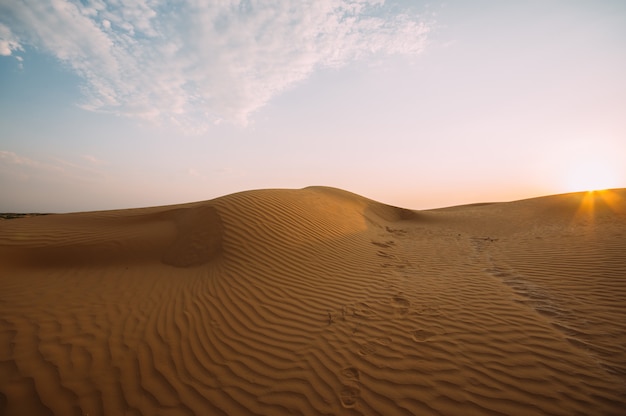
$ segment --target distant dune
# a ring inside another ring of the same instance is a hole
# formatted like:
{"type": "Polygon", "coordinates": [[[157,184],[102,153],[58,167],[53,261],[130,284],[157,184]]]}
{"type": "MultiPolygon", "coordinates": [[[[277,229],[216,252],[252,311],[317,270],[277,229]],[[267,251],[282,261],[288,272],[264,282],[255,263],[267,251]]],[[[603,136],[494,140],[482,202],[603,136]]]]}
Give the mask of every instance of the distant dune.
{"type": "Polygon", "coordinates": [[[324,414],[373,415],[625,415],[626,403],[626,189],[550,196],[507,203],[479,204],[418,212],[389,206],[342,190],[314,187],[300,190],[262,190],[237,193],[209,201],[162,207],[28,217],[0,222],[0,415],[319,415],[324,414]]]}

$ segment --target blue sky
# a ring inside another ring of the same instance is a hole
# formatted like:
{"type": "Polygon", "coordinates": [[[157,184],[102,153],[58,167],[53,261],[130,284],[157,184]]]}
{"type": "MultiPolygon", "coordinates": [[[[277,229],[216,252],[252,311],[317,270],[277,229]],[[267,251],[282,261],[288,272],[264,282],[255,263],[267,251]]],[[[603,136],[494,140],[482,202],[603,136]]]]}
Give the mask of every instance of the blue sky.
{"type": "Polygon", "coordinates": [[[262,188],[299,188],[311,185],[337,186],[390,204],[419,209],[477,202],[510,200],[597,187],[626,187],[626,1],[384,1],[370,0],[262,1],[186,2],[176,5],[162,0],[0,0],[0,212],[31,211],[65,212],[161,205],[210,199],[238,191],[262,188]]]}

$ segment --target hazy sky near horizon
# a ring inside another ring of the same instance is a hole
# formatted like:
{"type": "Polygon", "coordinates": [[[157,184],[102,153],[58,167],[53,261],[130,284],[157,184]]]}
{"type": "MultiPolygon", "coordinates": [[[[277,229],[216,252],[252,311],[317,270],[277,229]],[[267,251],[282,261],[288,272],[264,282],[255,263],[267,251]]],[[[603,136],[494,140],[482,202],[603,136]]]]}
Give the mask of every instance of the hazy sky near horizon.
{"type": "Polygon", "coordinates": [[[616,0],[447,1],[355,0],[175,2],[159,0],[0,0],[0,212],[65,212],[161,205],[204,200],[248,189],[289,188],[322,185],[342,188],[386,203],[418,209],[488,201],[501,201],[601,187],[626,187],[626,1],[616,0]]]}

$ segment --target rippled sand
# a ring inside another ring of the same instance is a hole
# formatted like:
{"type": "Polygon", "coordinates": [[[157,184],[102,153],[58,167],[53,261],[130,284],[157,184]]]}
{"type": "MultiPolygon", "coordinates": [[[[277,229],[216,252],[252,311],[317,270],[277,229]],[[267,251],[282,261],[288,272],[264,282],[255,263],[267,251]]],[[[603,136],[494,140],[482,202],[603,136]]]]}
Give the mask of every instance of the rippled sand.
{"type": "Polygon", "coordinates": [[[413,211],[388,206],[341,190],[317,187],[300,190],[264,190],[239,193],[209,201],[167,207],[43,216],[0,221],[0,415],[188,415],[399,414],[620,415],[626,408],[626,190],[558,195],[507,203],[481,204],[426,211],[413,211]]]}

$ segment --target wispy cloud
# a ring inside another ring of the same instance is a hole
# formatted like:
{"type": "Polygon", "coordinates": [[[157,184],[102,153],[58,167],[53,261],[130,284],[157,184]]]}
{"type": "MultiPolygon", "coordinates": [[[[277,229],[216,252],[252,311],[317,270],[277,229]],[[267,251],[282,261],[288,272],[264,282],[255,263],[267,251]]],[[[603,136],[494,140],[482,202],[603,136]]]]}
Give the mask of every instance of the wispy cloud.
{"type": "Polygon", "coordinates": [[[104,161],[99,159],[92,155],[88,155],[87,154],[79,156],[82,158],[82,159],[88,161],[90,164],[98,166],[100,165],[104,165],[107,163],[104,161]]]}
{"type": "Polygon", "coordinates": [[[188,168],[187,170],[187,174],[192,177],[197,178],[202,180],[206,180],[207,178],[206,176],[201,173],[200,172],[198,169],[194,168],[188,168]]]}
{"type": "Polygon", "coordinates": [[[13,165],[41,170],[51,172],[62,172],[63,168],[22,156],[10,151],[0,150],[0,163],[8,165],[13,165]]]}
{"type": "Polygon", "coordinates": [[[85,99],[84,108],[160,122],[169,121],[188,129],[192,126],[201,130],[212,123],[223,121],[246,124],[250,114],[264,105],[273,97],[322,67],[337,67],[372,54],[416,54],[424,48],[430,25],[417,14],[399,10],[401,6],[380,0],[306,0],[295,2],[284,0],[251,0],[212,2],[201,1],[171,2],[164,0],[23,0],[0,3],[0,54],[9,54],[25,45],[31,45],[53,55],[70,66],[84,81],[85,99]]]}
{"type": "MultiPolygon", "coordinates": [[[[97,178],[102,177],[103,173],[90,166],[86,166],[74,163],[55,157],[48,157],[44,160],[33,159],[8,150],[0,150],[0,169],[7,173],[23,179],[28,179],[36,177],[48,180],[68,179],[80,181],[88,181],[97,178]]],[[[93,160],[86,158],[91,164],[98,165],[104,163],[92,157],[93,160]]]]}

